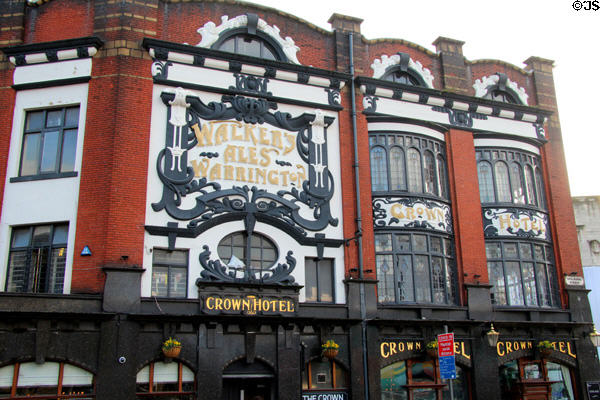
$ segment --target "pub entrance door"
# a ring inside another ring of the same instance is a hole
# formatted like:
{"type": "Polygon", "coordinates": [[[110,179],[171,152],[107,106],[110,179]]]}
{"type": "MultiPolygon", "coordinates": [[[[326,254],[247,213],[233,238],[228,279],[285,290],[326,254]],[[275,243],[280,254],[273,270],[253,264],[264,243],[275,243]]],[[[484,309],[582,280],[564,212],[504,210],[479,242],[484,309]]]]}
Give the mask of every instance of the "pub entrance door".
{"type": "Polygon", "coordinates": [[[222,400],[276,400],[276,394],[275,375],[273,370],[266,364],[259,362],[248,364],[243,360],[239,360],[227,366],[223,372],[223,381],[222,400]]]}

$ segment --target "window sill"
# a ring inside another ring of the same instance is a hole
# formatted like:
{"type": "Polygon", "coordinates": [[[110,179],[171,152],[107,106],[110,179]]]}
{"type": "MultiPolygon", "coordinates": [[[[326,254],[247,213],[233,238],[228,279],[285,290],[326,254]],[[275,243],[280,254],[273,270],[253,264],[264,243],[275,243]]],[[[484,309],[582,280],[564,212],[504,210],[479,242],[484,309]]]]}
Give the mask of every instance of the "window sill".
{"type": "Polygon", "coordinates": [[[25,182],[54,179],[68,178],[73,177],[77,177],[78,173],[75,171],[71,172],[54,173],[36,175],[13,177],[9,179],[10,183],[25,182]]]}

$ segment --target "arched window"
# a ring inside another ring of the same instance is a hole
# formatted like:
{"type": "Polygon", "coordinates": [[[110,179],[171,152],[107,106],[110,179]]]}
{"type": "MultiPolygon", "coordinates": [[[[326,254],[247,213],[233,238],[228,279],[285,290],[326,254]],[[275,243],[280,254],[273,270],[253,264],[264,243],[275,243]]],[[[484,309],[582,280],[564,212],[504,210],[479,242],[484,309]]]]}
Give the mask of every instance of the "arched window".
{"type": "Polygon", "coordinates": [[[407,157],[408,187],[409,192],[416,193],[423,192],[422,185],[422,180],[421,157],[419,151],[413,148],[410,148],[407,153],[407,157]]]}
{"type": "Polygon", "coordinates": [[[278,257],[277,250],[274,244],[271,240],[264,236],[255,232],[250,235],[245,231],[232,233],[221,240],[218,246],[218,253],[219,257],[227,266],[236,271],[243,271],[246,267],[250,267],[255,275],[256,280],[261,278],[262,272],[267,270],[274,265],[278,257]]]}
{"type": "MultiPolygon", "coordinates": [[[[437,359],[431,359],[424,357],[397,362],[382,368],[380,373],[382,397],[383,400],[410,399],[419,398],[435,400],[440,400],[450,398],[449,388],[444,381],[440,378],[438,363],[437,359]]],[[[469,400],[469,386],[467,372],[457,364],[456,369],[456,379],[450,380],[453,389],[454,399],[459,400],[469,400]]]]}
{"type": "Polygon", "coordinates": [[[371,133],[369,136],[372,192],[403,191],[413,194],[425,194],[448,199],[447,176],[443,144],[435,140],[405,133],[371,133]]]}
{"type": "Polygon", "coordinates": [[[523,174],[522,169],[519,164],[513,162],[510,167],[510,175],[512,190],[513,198],[513,202],[517,204],[525,204],[525,197],[523,181],[523,174]]]}
{"type": "Polygon", "coordinates": [[[479,183],[480,199],[482,203],[490,203],[495,202],[493,183],[492,171],[490,163],[483,161],[478,163],[478,177],[479,183]]]}
{"type": "Polygon", "coordinates": [[[434,195],[438,195],[438,182],[436,178],[436,171],[435,160],[433,155],[430,151],[426,151],[424,157],[424,164],[423,168],[424,174],[425,192],[434,195]]]}
{"type": "Polygon", "coordinates": [[[347,389],[350,387],[348,375],[342,365],[333,360],[317,358],[307,363],[302,375],[302,387],[303,391],[309,391],[347,389]]]}
{"type": "Polygon", "coordinates": [[[495,163],[495,175],[497,198],[498,202],[511,202],[511,195],[508,168],[505,162],[500,161],[495,163]]]}
{"type": "Polygon", "coordinates": [[[404,167],[405,163],[403,150],[399,147],[393,147],[390,151],[390,176],[391,190],[406,190],[405,171],[404,167]]]}
{"type": "Polygon", "coordinates": [[[18,363],[0,368],[0,398],[34,398],[49,399],[56,395],[62,399],[71,397],[82,398],[93,398],[95,394],[94,385],[94,377],[92,373],[70,364],[54,362],[47,362],[40,364],[32,362],[18,363]]]}
{"type": "Polygon", "coordinates": [[[478,165],[480,197],[482,204],[511,202],[515,204],[526,204],[545,209],[543,178],[541,172],[541,161],[539,156],[533,154],[511,149],[479,148],[475,151],[478,165]]]}
{"type": "Polygon", "coordinates": [[[372,191],[388,191],[387,172],[387,167],[386,154],[384,148],[378,146],[372,148],[370,154],[371,169],[372,191]]]}
{"type": "Polygon", "coordinates": [[[136,380],[136,395],[137,399],[143,399],[148,398],[190,400],[195,399],[195,381],[193,371],[183,364],[179,362],[171,362],[167,363],[161,362],[152,362],[144,367],[137,373],[136,380]]]}
{"type": "Polygon", "coordinates": [[[483,98],[489,99],[491,100],[514,104],[520,104],[520,101],[517,101],[515,96],[505,90],[495,89],[490,89],[487,93],[483,98]]]}
{"type": "Polygon", "coordinates": [[[213,47],[218,50],[260,58],[271,60],[280,60],[280,57],[278,56],[274,46],[267,41],[267,40],[254,35],[239,33],[241,34],[232,35],[213,47]]]}
{"type": "Polygon", "coordinates": [[[524,392],[539,390],[540,384],[547,383],[551,392],[549,393],[551,399],[570,400],[574,400],[575,398],[571,372],[567,366],[545,360],[535,360],[528,358],[522,358],[508,362],[500,367],[500,376],[501,398],[514,398],[517,394],[520,399],[524,392]]]}
{"type": "Polygon", "coordinates": [[[403,71],[399,68],[397,68],[389,71],[384,74],[381,79],[393,82],[407,85],[418,86],[425,86],[421,81],[417,76],[417,75],[408,71],[403,71]]]}

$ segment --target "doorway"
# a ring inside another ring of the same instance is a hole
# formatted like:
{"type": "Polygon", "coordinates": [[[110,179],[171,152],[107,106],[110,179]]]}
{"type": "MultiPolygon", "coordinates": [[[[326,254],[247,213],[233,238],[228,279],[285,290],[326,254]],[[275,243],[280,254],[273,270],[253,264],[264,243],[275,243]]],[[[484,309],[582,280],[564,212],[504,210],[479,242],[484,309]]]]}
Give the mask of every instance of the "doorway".
{"type": "Polygon", "coordinates": [[[256,361],[250,364],[246,363],[245,360],[238,360],[225,368],[223,372],[223,379],[222,400],[276,400],[276,394],[275,375],[272,368],[264,363],[256,361]]]}

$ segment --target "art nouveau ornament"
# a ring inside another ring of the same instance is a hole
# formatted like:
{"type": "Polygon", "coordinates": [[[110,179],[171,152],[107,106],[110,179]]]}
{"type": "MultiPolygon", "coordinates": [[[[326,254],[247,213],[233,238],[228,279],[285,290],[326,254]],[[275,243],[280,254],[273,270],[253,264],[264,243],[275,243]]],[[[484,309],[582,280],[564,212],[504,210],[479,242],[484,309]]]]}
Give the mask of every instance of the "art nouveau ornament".
{"type": "MultiPolygon", "coordinates": [[[[371,65],[374,72],[372,77],[377,79],[381,78],[390,67],[400,64],[401,59],[400,55],[396,54],[391,56],[383,55],[382,54],[381,59],[375,59],[371,65]]],[[[428,88],[433,88],[433,82],[434,78],[429,69],[425,68],[419,61],[414,61],[411,57],[408,63],[408,68],[419,75],[424,81],[428,88]]]]}
{"type": "MultiPolygon", "coordinates": [[[[210,21],[196,31],[202,35],[202,40],[195,46],[199,47],[208,48],[217,42],[221,34],[228,30],[247,26],[248,22],[248,15],[240,15],[230,20],[227,15],[221,16],[221,23],[218,27],[214,22],[210,21]]],[[[280,30],[276,25],[270,26],[265,20],[258,18],[257,29],[271,37],[281,47],[289,62],[300,65],[296,53],[301,49],[295,43],[293,39],[288,36],[284,39],[280,36],[280,30]]]]}
{"type": "MultiPolygon", "coordinates": [[[[487,94],[490,87],[498,85],[500,78],[498,74],[496,74],[489,76],[485,76],[480,79],[477,79],[473,85],[473,87],[475,90],[475,96],[482,98],[487,94]]],[[[518,86],[517,82],[514,82],[507,78],[505,83],[507,87],[511,89],[519,98],[519,99],[523,104],[527,105],[529,103],[527,101],[529,97],[524,88],[518,86]]]]}

